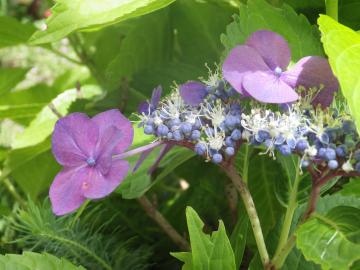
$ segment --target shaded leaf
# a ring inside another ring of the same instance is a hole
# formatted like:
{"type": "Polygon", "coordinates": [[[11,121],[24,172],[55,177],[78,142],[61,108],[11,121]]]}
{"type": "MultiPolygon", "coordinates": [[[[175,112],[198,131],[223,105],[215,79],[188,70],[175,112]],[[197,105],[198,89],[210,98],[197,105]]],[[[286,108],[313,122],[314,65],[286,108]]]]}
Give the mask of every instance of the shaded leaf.
{"type": "Polygon", "coordinates": [[[20,68],[1,68],[0,71],[0,95],[1,95],[8,92],[13,89],[16,85],[24,79],[26,74],[28,71],[28,69],[20,68]]]}
{"type": "Polygon", "coordinates": [[[13,17],[1,16],[0,19],[0,48],[4,47],[13,46],[23,43],[27,42],[27,41],[33,33],[35,31],[35,27],[29,24],[23,24],[18,21],[14,18],[13,17]]]}

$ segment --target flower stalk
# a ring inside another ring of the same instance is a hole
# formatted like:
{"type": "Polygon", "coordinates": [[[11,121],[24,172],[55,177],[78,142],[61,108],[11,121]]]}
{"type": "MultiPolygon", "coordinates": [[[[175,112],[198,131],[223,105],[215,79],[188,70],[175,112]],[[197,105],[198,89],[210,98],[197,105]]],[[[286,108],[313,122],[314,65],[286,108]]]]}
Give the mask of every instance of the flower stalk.
{"type": "Polygon", "coordinates": [[[229,167],[222,166],[222,167],[232,181],[239,193],[244,203],[252,228],[259,253],[264,267],[268,267],[270,263],[269,257],[264,238],[260,222],[255,206],[253,199],[250,193],[246,184],[238,174],[234,166],[231,163],[229,167]]]}
{"type": "Polygon", "coordinates": [[[171,240],[183,250],[186,251],[190,250],[189,244],[188,243],[173,227],[165,218],[154,206],[145,195],[143,195],[137,199],[140,204],[143,208],[149,217],[157,223],[170,238],[171,240]]]}

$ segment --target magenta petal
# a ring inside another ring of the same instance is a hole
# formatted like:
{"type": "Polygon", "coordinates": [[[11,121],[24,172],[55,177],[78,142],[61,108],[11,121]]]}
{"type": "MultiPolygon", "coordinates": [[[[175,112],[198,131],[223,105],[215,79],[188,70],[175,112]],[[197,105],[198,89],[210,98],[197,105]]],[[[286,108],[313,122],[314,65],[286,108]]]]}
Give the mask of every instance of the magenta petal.
{"type": "Polygon", "coordinates": [[[271,70],[273,70],[277,67],[279,67],[283,70],[285,70],[289,64],[291,58],[291,54],[290,49],[286,40],[280,35],[274,32],[266,30],[255,31],[247,40],[245,44],[257,50],[271,70]]]}
{"type": "Polygon", "coordinates": [[[189,81],[179,86],[179,91],[182,98],[185,102],[187,104],[192,106],[196,106],[200,104],[206,96],[207,94],[206,86],[202,83],[194,81],[189,81]]]}
{"type": "Polygon", "coordinates": [[[73,113],[60,119],[56,123],[52,137],[52,151],[57,161],[64,166],[77,166],[86,161],[86,157],[92,156],[99,136],[99,130],[96,124],[91,121],[85,114],[79,113],[73,113]]]}
{"type": "Polygon", "coordinates": [[[113,109],[114,110],[109,110],[98,114],[91,119],[99,126],[100,132],[101,137],[106,131],[108,127],[113,126],[120,130],[122,134],[122,138],[117,145],[113,154],[120,154],[129,147],[132,143],[134,134],[133,128],[131,122],[117,110],[113,109]]]}
{"type": "Polygon", "coordinates": [[[81,190],[82,184],[87,176],[87,170],[86,166],[81,168],[71,168],[64,169],[57,174],[50,188],[49,195],[51,201],[52,207],[54,214],[59,215],[63,215],[71,212],[75,210],[80,207],[85,200],[81,190]]]}
{"type": "Polygon", "coordinates": [[[126,176],[128,173],[129,167],[129,163],[124,160],[113,160],[112,165],[110,169],[107,174],[103,175],[98,169],[92,168],[89,170],[89,181],[82,187],[83,193],[86,198],[93,199],[97,199],[102,198],[108,195],[116,189],[116,188],[126,176]]]}
{"type": "Polygon", "coordinates": [[[223,76],[231,85],[234,89],[243,94],[242,82],[244,76],[253,72],[258,71],[270,71],[269,67],[265,63],[260,55],[255,49],[245,45],[241,45],[236,47],[230,51],[229,55],[226,58],[222,67],[223,76]]]}
{"type": "Polygon", "coordinates": [[[285,103],[292,102],[298,99],[297,93],[288,85],[284,82],[277,76],[270,73],[259,72],[255,72],[244,77],[243,82],[243,86],[247,93],[257,100],[261,102],[268,103],[275,103],[280,104],[285,103]]]}
{"type": "Polygon", "coordinates": [[[334,75],[328,62],[326,58],[315,56],[309,56],[301,59],[288,71],[283,73],[282,78],[285,82],[294,87],[302,86],[307,87],[318,87],[322,84],[324,87],[317,96],[314,101],[315,104],[320,104],[324,107],[328,107],[331,103],[333,99],[334,92],[338,90],[339,86],[338,81],[334,75]]]}

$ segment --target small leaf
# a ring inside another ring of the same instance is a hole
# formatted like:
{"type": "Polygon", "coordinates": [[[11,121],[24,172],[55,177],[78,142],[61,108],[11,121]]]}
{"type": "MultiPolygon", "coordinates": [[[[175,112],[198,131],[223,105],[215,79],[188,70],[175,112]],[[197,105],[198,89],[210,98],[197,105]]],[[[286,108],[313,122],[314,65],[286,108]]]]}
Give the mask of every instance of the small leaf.
{"type": "Polygon", "coordinates": [[[181,270],[194,270],[192,266],[192,259],[191,252],[172,252],[171,255],[184,263],[181,270]]]}
{"type": "Polygon", "coordinates": [[[60,259],[52,255],[44,253],[43,254],[31,252],[25,252],[21,255],[13,254],[0,255],[0,270],[8,270],[12,269],[21,270],[35,270],[33,269],[40,270],[86,270],[83,267],[74,265],[68,261],[62,258],[60,259]]]}
{"type": "Polygon", "coordinates": [[[357,231],[358,233],[360,226],[360,209],[346,206],[341,206],[334,208],[325,215],[316,214],[309,220],[300,226],[296,233],[297,246],[302,252],[307,260],[310,260],[321,265],[323,269],[347,270],[358,260],[360,260],[360,243],[352,241],[352,234],[357,231]]]}
{"type": "Polygon", "coordinates": [[[66,36],[75,31],[80,30],[103,27],[107,25],[114,24],[125,20],[143,15],[164,7],[172,3],[175,0],[136,0],[130,1],[108,0],[58,0],[52,9],[52,14],[46,22],[48,28],[44,31],[38,31],[32,36],[30,40],[32,44],[38,44],[56,41],[66,36]]]}
{"type": "Polygon", "coordinates": [[[219,222],[219,229],[210,236],[204,233],[203,230],[204,224],[196,213],[191,207],[187,207],[186,212],[187,221],[191,244],[193,269],[202,270],[216,270],[220,269],[227,270],[236,270],[235,259],[230,242],[226,234],[224,225],[222,221],[219,222]]]}

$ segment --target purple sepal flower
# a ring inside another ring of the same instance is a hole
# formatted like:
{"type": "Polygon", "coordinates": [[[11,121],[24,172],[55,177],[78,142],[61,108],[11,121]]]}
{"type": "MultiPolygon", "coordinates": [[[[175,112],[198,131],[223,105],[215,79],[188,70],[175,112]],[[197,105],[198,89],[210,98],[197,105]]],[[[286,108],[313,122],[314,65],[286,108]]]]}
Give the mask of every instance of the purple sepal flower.
{"type": "Polygon", "coordinates": [[[195,106],[199,105],[204,99],[207,95],[208,93],[206,89],[206,85],[200,82],[194,81],[189,81],[179,86],[179,88],[180,94],[182,98],[188,105],[195,106]]]}
{"type": "Polygon", "coordinates": [[[114,190],[126,176],[129,169],[129,165],[127,161],[121,159],[113,160],[112,156],[123,152],[131,145],[133,138],[133,129],[130,121],[126,118],[117,110],[110,110],[99,114],[92,118],[82,113],[73,113],[58,120],[55,126],[52,138],[52,151],[57,161],[64,167],[62,171],[57,174],[50,188],[49,194],[52,205],[53,212],[57,215],[63,215],[71,212],[77,209],[87,199],[98,199],[106,196],[114,190]]]}
{"type": "Polygon", "coordinates": [[[152,95],[150,102],[146,101],[142,102],[139,106],[138,109],[138,113],[141,114],[151,114],[157,107],[159,103],[161,96],[162,92],[162,88],[160,85],[153,90],[152,95]]]}
{"type": "Polygon", "coordinates": [[[287,42],[283,37],[273,32],[265,30],[260,30],[252,34],[246,42],[246,45],[240,45],[231,50],[224,62],[222,69],[224,78],[240,93],[246,96],[250,96],[264,103],[288,103],[296,101],[299,97],[294,88],[300,85],[307,87],[318,87],[322,84],[324,88],[320,96],[314,101],[323,104],[328,104],[334,91],[338,88],[337,80],[334,76],[326,59],[324,58],[311,56],[302,58],[290,70],[286,71],[291,59],[290,50],[287,42]]]}

